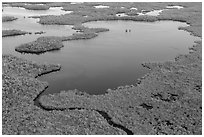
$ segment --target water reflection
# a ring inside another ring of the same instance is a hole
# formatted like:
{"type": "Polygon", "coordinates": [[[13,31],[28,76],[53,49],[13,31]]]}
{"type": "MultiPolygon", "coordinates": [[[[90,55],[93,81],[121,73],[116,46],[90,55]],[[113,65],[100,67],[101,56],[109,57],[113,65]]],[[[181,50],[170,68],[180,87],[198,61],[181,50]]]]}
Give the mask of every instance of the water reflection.
{"type": "MultiPolygon", "coordinates": [[[[179,31],[178,27],[182,26],[183,27],[188,26],[184,23],[170,21],[152,22],[154,23],[146,22],[120,21],[101,21],[99,22],[92,22],[84,24],[85,26],[92,27],[101,27],[110,29],[109,32],[100,33],[99,36],[93,39],[72,41],[64,42],[64,46],[61,50],[53,52],[49,52],[40,55],[28,54],[21,54],[14,51],[15,47],[21,45],[19,44],[30,42],[40,36],[35,35],[31,35],[12,37],[3,38],[2,43],[2,48],[3,54],[11,54],[25,59],[42,63],[46,62],[50,63],[61,64],[62,68],[60,72],[53,73],[39,77],[40,80],[49,82],[49,88],[42,94],[49,94],[65,90],[78,89],[82,91],[85,91],[91,94],[104,94],[108,88],[114,89],[122,85],[134,85],[137,81],[137,79],[145,75],[148,71],[148,70],[142,67],[140,63],[152,61],[160,62],[169,60],[173,60],[176,55],[188,53],[188,47],[192,46],[194,41],[199,39],[192,36],[188,33],[184,31],[179,31]],[[125,32],[126,29],[131,31],[125,32]]],[[[7,23],[3,23],[3,28],[13,28],[25,30],[37,31],[38,29],[47,31],[46,35],[71,34],[74,32],[71,28],[66,30],[66,26],[62,25],[41,25],[32,20],[27,19],[19,19],[15,21],[7,23]]]]}
{"type": "Polygon", "coordinates": [[[104,21],[100,22],[92,22],[84,24],[89,27],[102,27],[109,28],[110,32],[101,33],[96,38],[88,40],[84,40],[64,42],[65,46],[60,52],[54,55],[50,53],[43,55],[45,59],[50,56],[54,62],[62,64],[62,71],[40,77],[40,80],[48,81],[51,85],[44,94],[59,92],[60,90],[77,89],[93,94],[103,94],[108,88],[113,89],[123,85],[135,85],[137,79],[145,75],[149,71],[141,66],[141,62],[157,61],[163,62],[161,61],[173,60],[177,55],[188,53],[188,47],[192,46],[194,41],[197,39],[186,32],[177,30],[179,26],[187,26],[186,24],[177,22],[160,22],[150,23],[126,21],[104,21]],[[125,32],[125,29],[132,30],[129,32],[125,32]]]}

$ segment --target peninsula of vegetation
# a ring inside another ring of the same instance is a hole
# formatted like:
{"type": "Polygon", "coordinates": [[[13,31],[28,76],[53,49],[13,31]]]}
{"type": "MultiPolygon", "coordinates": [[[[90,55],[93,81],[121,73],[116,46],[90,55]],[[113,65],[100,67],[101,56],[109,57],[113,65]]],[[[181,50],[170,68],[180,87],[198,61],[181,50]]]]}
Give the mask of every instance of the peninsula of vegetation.
{"type": "MultiPolygon", "coordinates": [[[[7,135],[37,135],[42,134],[47,135],[51,134],[58,135],[109,135],[176,135],[202,135],[202,41],[196,41],[189,49],[189,54],[177,56],[174,61],[167,61],[163,63],[153,63],[149,62],[143,63],[143,66],[149,68],[151,71],[139,80],[136,86],[127,86],[112,90],[108,90],[107,94],[99,95],[92,95],[76,90],[62,91],[58,93],[40,96],[50,84],[39,80],[36,77],[56,71],[60,71],[62,66],[58,64],[41,64],[16,57],[12,55],[2,55],[2,134],[7,135]],[[39,106],[35,105],[35,100],[39,100],[39,106]]],[[[117,3],[113,2],[107,3],[83,3],[75,4],[63,2],[25,3],[2,3],[7,4],[13,7],[21,7],[32,10],[46,10],[52,7],[63,7],[63,10],[72,11],[72,13],[58,16],[53,15],[43,16],[39,16],[39,23],[45,25],[74,25],[73,29],[77,30],[81,33],[76,33],[70,36],[58,37],[50,36],[44,37],[40,37],[34,41],[20,45],[14,49],[18,52],[39,54],[53,50],[63,50],[63,41],[86,39],[90,39],[100,35],[100,32],[109,31],[105,28],[88,28],[83,26],[84,22],[107,20],[126,20],[150,22],[169,20],[185,22],[190,26],[178,28],[189,32],[195,36],[202,37],[202,3],[197,2],[173,3],[125,3],[117,3]],[[175,5],[183,6],[183,9],[171,9],[163,11],[159,16],[140,16],[137,14],[143,10],[150,11],[157,9],[164,9],[168,6],[177,6],[175,5]],[[123,13],[132,16],[115,16],[119,13],[123,13]],[[108,6],[108,8],[96,8],[93,6],[108,6]],[[132,7],[137,8],[137,11],[131,11],[132,7]]],[[[3,31],[3,36],[27,34],[25,32],[13,30],[11,31],[3,31]]],[[[14,21],[18,18],[12,17],[3,17],[2,21],[14,21]]]]}

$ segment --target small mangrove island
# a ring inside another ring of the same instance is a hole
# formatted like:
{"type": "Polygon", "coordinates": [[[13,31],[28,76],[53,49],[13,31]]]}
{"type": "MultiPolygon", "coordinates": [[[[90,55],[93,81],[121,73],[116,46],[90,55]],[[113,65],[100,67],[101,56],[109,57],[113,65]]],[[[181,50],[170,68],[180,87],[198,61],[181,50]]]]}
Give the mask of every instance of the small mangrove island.
{"type": "MultiPolygon", "coordinates": [[[[84,23],[94,21],[110,21],[117,20],[151,22],[162,21],[177,21],[187,23],[188,27],[179,27],[178,30],[183,30],[200,39],[191,46],[188,54],[175,56],[174,60],[167,60],[164,62],[145,62],[140,65],[150,70],[147,74],[139,79],[135,85],[131,86],[126,86],[122,85],[115,89],[108,89],[106,93],[97,95],[84,92],[77,90],[63,90],[55,93],[43,94],[49,86],[49,82],[38,80],[43,75],[50,75],[64,70],[63,65],[56,63],[39,63],[37,59],[36,62],[8,54],[2,54],[2,134],[5,135],[202,135],[202,2],[196,2],[127,2],[87,2],[81,3],[59,2],[2,2],[11,7],[20,7],[29,10],[47,11],[52,7],[61,7],[65,11],[73,11],[73,12],[61,15],[50,15],[30,17],[31,18],[38,18],[41,25],[72,25],[72,29],[78,32],[65,36],[43,36],[48,33],[40,30],[32,31],[42,35],[35,35],[35,40],[24,42],[13,49],[17,54],[21,53],[38,56],[43,56],[41,53],[49,52],[55,50],[63,51],[64,41],[70,42],[80,40],[84,43],[90,39],[98,38],[102,33],[106,33],[112,31],[107,28],[90,28],[85,26],[84,23]],[[156,16],[142,15],[138,13],[147,13],[156,10],[164,10],[156,16]],[[117,14],[124,14],[127,16],[117,16],[117,14]],[[95,8],[101,6],[106,8],[95,8]],[[171,8],[168,6],[176,6],[171,8]],[[182,8],[175,7],[181,6],[182,8]]],[[[12,30],[2,30],[2,40],[9,38],[14,38],[9,36],[23,35],[20,37],[27,37],[30,32],[14,29],[12,30]]],[[[13,16],[2,16],[2,22],[7,23],[10,21],[14,22],[18,19],[13,16]]],[[[127,35],[132,33],[127,33],[123,31],[127,35]]]]}
{"type": "Polygon", "coordinates": [[[17,20],[18,18],[11,16],[2,16],[2,22],[7,22],[17,20]]]}
{"type": "Polygon", "coordinates": [[[19,30],[2,30],[2,37],[14,36],[21,35],[29,34],[32,32],[28,32],[19,30]]]}

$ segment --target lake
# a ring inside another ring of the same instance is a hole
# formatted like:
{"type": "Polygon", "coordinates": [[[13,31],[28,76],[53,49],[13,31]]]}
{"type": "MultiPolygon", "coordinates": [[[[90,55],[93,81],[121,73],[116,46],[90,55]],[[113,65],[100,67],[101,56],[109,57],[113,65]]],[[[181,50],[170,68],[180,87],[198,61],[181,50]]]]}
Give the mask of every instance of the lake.
{"type": "Polygon", "coordinates": [[[60,71],[44,75],[38,78],[39,80],[48,82],[49,86],[43,94],[49,94],[59,92],[62,90],[68,90],[77,89],[81,91],[84,91],[90,94],[104,94],[108,88],[113,89],[119,86],[134,85],[138,82],[136,80],[150,71],[142,66],[141,63],[146,62],[162,62],[170,60],[174,60],[175,57],[180,54],[188,54],[188,47],[192,47],[195,40],[199,40],[199,38],[193,36],[189,33],[178,29],[181,25],[183,27],[188,25],[184,23],[171,21],[147,22],[121,21],[99,21],[86,23],[83,25],[90,27],[101,27],[111,29],[107,32],[99,33],[99,36],[95,38],[87,40],[80,40],[63,42],[65,46],[61,50],[49,52],[40,55],[30,54],[21,54],[15,51],[15,47],[21,44],[33,41],[42,36],[67,36],[71,35],[76,31],[71,29],[73,26],[65,25],[41,25],[37,23],[36,19],[28,18],[21,18],[15,21],[2,23],[2,29],[18,29],[28,31],[44,31],[47,33],[40,35],[33,35],[18,36],[2,38],[2,50],[3,54],[11,54],[25,59],[42,63],[46,62],[51,63],[61,64],[62,68],[60,71]]]}

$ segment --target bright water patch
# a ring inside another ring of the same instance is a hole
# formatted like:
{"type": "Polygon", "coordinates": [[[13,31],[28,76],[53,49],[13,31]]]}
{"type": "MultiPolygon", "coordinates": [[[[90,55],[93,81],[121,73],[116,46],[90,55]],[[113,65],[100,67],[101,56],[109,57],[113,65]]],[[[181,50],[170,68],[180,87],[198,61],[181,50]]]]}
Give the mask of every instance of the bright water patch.
{"type": "Polygon", "coordinates": [[[62,64],[62,69],[58,72],[53,73],[39,77],[38,79],[49,83],[49,88],[42,94],[50,94],[64,90],[78,89],[82,91],[85,91],[91,94],[103,94],[109,88],[113,89],[119,86],[131,85],[136,83],[137,79],[145,75],[149,70],[141,66],[141,63],[153,61],[159,62],[173,60],[177,55],[188,53],[188,47],[192,47],[193,43],[197,38],[184,31],[178,30],[178,26],[188,26],[184,23],[169,21],[164,21],[151,23],[147,22],[119,21],[101,21],[99,22],[94,22],[86,23],[85,26],[94,27],[101,27],[111,29],[108,32],[100,33],[98,37],[87,40],[80,40],[64,42],[64,47],[60,50],[39,55],[29,54],[21,54],[14,51],[14,48],[20,44],[35,40],[37,35],[33,36],[28,35],[24,36],[12,37],[3,38],[2,44],[3,46],[3,54],[12,54],[19,57],[34,61],[43,63],[45,62],[58,64],[62,64]],[[126,29],[131,30],[131,31],[125,32],[126,29]]]}
{"type": "Polygon", "coordinates": [[[53,15],[59,15],[68,14],[72,12],[73,11],[66,11],[62,10],[62,7],[51,7],[47,10],[28,10],[24,8],[20,7],[3,7],[2,17],[3,16],[8,16],[21,17],[26,16],[24,17],[33,16],[38,16],[53,15]]]}
{"type": "Polygon", "coordinates": [[[137,8],[133,7],[131,8],[129,9],[131,10],[137,10],[137,8]]]}
{"type": "Polygon", "coordinates": [[[161,14],[164,10],[173,9],[181,9],[184,7],[180,6],[166,6],[166,9],[156,10],[155,10],[148,12],[144,12],[144,10],[141,11],[143,12],[138,13],[138,16],[148,15],[149,16],[157,16],[161,14]]]}
{"type": "MultiPolygon", "coordinates": [[[[60,25],[62,26],[56,25],[42,25],[34,22],[30,19],[28,19],[24,22],[22,24],[23,19],[21,20],[19,19],[18,21],[12,22],[5,24],[3,22],[3,29],[7,29],[5,30],[11,29],[24,30],[22,31],[33,32],[31,33],[42,31],[46,33],[40,35],[40,36],[38,34],[38,37],[42,36],[68,36],[74,33],[76,31],[72,29],[72,26],[68,25],[60,25]],[[22,26],[23,25],[25,26],[22,26]]],[[[32,35],[34,35],[33,33],[32,35]]]]}
{"type": "Polygon", "coordinates": [[[149,16],[156,16],[160,15],[160,13],[164,10],[154,10],[149,12],[143,13],[144,12],[138,13],[138,16],[148,15],[149,16]]]}
{"type": "Polygon", "coordinates": [[[19,19],[15,21],[2,23],[2,28],[3,30],[14,29],[21,30],[34,33],[35,32],[43,31],[47,33],[45,33],[40,35],[41,36],[68,36],[75,32],[76,31],[72,29],[72,26],[68,25],[42,25],[38,23],[37,22],[38,19],[28,18],[19,18],[19,19]]]}
{"type": "Polygon", "coordinates": [[[116,15],[116,16],[121,17],[129,16],[127,14],[123,13],[119,13],[117,14],[116,15]]]}
{"type": "Polygon", "coordinates": [[[44,4],[39,3],[41,4],[35,4],[37,3],[34,4],[26,3],[23,5],[46,5],[44,4]]]}
{"type": "Polygon", "coordinates": [[[166,6],[167,9],[181,9],[185,7],[182,6],[166,6]]]}
{"type": "MultiPolygon", "coordinates": [[[[14,21],[8,22],[3,22],[2,24],[2,28],[3,30],[14,29],[26,31],[34,33],[35,32],[43,31],[47,33],[45,33],[40,35],[41,36],[68,36],[75,32],[76,31],[71,28],[74,26],[66,25],[42,25],[38,23],[36,23],[40,20],[37,18],[29,18],[25,17],[24,19],[24,16],[35,15],[39,15],[36,13],[40,13],[38,11],[34,11],[26,10],[23,8],[9,7],[3,12],[3,16],[9,15],[11,16],[18,17],[18,19],[14,21]]],[[[41,13],[41,15],[46,15],[43,13],[41,13]]],[[[49,13],[53,13],[51,12],[47,12],[47,14],[49,13]]],[[[33,37],[32,35],[31,37],[33,37]]],[[[39,35],[38,36],[39,38],[39,35]]]]}
{"type": "Polygon", "coordinates": [[[82,2],[72,2],[69,4],[80,4],[84,2],[82,2]]]}
{"type": "Polygon", "coordinates": [[[93,6],[96,8],[109,8],[109,6],[99,5],[97,6],[93,6]]]}

